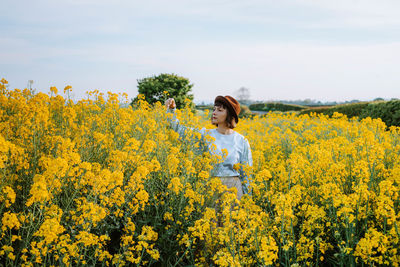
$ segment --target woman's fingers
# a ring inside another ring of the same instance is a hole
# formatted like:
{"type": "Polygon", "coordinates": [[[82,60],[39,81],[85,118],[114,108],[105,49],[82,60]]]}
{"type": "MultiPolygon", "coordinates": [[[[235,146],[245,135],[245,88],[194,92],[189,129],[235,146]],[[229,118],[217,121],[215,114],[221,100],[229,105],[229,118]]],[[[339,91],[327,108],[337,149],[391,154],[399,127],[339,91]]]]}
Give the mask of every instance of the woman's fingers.
{"type": "Polygon", "coordinates": [[[165,103],[166,107],[169,108],[175,108],[176,106],[175,100],[172,98],[170,98],[166,100],[165,103]]]}
{"type": "Polygon", "coordinates": [[[169,108],[171,102],[171,98],[170,98],[166,100],[165,103],[166,107],[169,108]]]}
{"type": "Polygon", "coordinates": [[[169,100],[169,106],[168,104],[169,108],[175,108],[176,104],[175,105],[175,100],[172,98],[167,99],[169,100]]]}

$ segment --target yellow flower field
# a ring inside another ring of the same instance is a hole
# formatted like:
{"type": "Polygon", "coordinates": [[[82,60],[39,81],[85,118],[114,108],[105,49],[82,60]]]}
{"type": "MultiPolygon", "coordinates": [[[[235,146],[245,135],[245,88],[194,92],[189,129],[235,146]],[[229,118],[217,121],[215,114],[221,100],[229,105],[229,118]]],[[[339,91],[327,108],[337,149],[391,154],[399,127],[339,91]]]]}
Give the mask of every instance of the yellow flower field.
{"type": "MultiPolygon", "coordinates": [[[[151,106],[141,99],[134,107],[120,105],[127,102],[126,95],[109,94],[105,96],[97,91],[88,92],[87,97],[74,104],[69,98],[70,86],[65,87],[63,95],[53,86],[48,94],[7,88],[7,81],[2,79],[0,87],[0,265],[9,266],[128,266],[145,265],[170,266],[207,265],[230,266],[319,266],[323,265],[340,266],[370,265],[400,266],[400,198],[399,194],[400,174],[400,127],[387,128],[381,120],[364,119],[360,121],[335,114],[332,119],[325,116],[270,113],[264,116],[241,120],[236,130],[248,138],[252,149],[254,165],[252,169],[252,196],[245,195],[239,203],[233,193],[225,191],[219,179],[209,175],[215,163],[221,160],[203,151],[196,130],[181,137],[169,127],[168,116],[160,103],[151,106]]],[[[189,126],[211,128],[207,114],[196,116],[188,108],[177,112],[178,119],[189,126]]]]}

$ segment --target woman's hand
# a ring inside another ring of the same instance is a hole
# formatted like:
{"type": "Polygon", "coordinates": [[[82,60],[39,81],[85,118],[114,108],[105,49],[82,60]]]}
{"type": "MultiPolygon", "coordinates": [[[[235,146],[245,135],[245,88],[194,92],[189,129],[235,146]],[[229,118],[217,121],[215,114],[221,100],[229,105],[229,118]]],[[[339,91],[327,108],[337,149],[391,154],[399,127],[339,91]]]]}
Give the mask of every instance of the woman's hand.
{"type": "Polygon", "coordinates": [[[176,104],[174,99],[172,98],[170,98],[165,101],[165,105],[168,109],[172,109],[176,108],[176,104]]]}

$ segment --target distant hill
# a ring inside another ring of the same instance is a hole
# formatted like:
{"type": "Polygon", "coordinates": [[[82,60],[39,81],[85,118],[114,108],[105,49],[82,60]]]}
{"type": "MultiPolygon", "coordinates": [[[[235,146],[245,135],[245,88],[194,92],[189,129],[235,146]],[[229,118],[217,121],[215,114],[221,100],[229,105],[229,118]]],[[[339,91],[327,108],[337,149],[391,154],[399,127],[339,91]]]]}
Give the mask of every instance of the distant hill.
{"type": "Polygon", "coordinates": [[[290,111],[298,111],[302,110],[307,109],[307,107],[299,105],[287,104],[276,102],[269,102],[265,103],[257,103],[249,105],[249,109],[252,111],[261,111],[265,112],[274,111],[283,111],[281,112],[290,111]]]}
{"type": "MultiPolygon", "coordinates": [[[[375,118],[381,118],[389,128],[391,126],[400,126],[400,100],[396,99],[388,101],[379,99],[379,100],[361,102],[359,101],[348,102],[344,104],[332,105],[321,105],[317,103],[309,103],[309,105],[303,105],[287,104],[279,102],[275,102],[255,103],[248,106],[242,105],[243,112],[239,116],[249,116],[253,113],[259,112],[260,113],[265,113],[277,111],[283,112],[294,111],[298,113],[298,115],[314,113],[322,113],[331,116],[336,112],[343,114],[350,118],[353,117],[357,117],[361,119],[368,117],[375,118]]],[[[212,110],[213,105],[197,105],[195,109],[202,110],[207,109],[212,110]]]]}
{"type": "Polygon", "coordinates": [[[346,104],[331,106],[317,107],[313,107],[300,111],[298,115],[305,114],[309,114],[313,112],[318,113],[322,113],[326,115],[332,116],[334,112],[342,113],[348,117],[358,117],[361,119],[368,117],[375,118],[381,118],[384,123],[388,126],[400,126],[400,100],[389,100],[391,101],[377,100],[379,101],[362,102],[350,104],[346,104]]]}
{"type": "MultiPolygon", "coordinates": [[[[249,116],[253,115],[251,111],[247,105],[241,104],[240,103],[241,110],[239,116],[241,118],[245,117],[249,117],[249,116]]],[[[207,105],[201,104],[203,105],[196,105],[196,109],[202,112],[205,110],[209,110],[209,112],[212,112],[214,106],[212,105],[207,105]]]]}

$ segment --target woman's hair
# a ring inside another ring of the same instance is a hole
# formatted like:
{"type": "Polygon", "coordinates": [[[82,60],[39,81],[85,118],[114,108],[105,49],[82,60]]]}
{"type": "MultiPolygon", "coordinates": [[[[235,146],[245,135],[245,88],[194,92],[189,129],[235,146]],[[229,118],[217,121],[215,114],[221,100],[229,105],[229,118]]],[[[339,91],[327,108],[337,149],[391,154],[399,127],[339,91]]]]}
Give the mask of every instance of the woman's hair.
{"type": "MultiPolygon", "coordinates": [[[[226,123],[229,128],[232,129],[236,127],[235,117],[233,115],[230,111],[228,107],[224,103],[220,101],[216,101],[214,104],[214,107],[221,107],[227,111],[226,123]]],[[[218,124],[214,124],[217,126],[218,128],[218,124]]]]}

